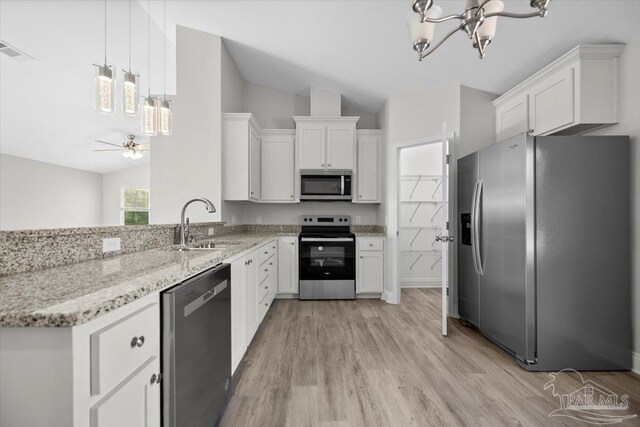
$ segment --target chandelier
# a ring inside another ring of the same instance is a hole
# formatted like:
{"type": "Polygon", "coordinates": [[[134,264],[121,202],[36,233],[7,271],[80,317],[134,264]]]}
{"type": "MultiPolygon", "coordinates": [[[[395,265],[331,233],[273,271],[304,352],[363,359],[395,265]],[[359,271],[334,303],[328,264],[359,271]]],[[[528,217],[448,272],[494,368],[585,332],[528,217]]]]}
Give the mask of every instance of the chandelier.
{"type": "Polygon", "coordinates": [[[477,49],[481,59],[484,58],[486,49],[495,34],[498,17],[519,18],[546,17],[550,0],[530,0],[530,6],[537,9],[536,12],[520,14],[504,12],[504,2],[497,0],[467,0],[464,13],[442,16],[442,9],[438,6],[433,4],[434,0],[412,0],[412,11],[408,17],[408,24],[410,29],[414,50],[419,54],[419,61],[432,53],[456,32],[460,30],[465,31],[473,43],[473,47],[477,49]],[[430,49],[436,24],[456,19],[460,22],[459,26],[453,29],[441,40],[430,49]]]}

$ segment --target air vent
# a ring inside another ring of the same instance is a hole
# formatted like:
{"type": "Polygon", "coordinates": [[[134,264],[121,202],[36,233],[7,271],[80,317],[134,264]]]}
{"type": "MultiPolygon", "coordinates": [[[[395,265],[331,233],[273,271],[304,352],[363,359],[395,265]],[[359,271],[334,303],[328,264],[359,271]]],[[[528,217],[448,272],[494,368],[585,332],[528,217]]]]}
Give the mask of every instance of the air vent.
{"type": "Polygon", "coordinates": [[[22,62],[28,61],[34,58],[17,49],[5,42],[0,40],[0,53],[1,53],[17,61],[22,62]]]}

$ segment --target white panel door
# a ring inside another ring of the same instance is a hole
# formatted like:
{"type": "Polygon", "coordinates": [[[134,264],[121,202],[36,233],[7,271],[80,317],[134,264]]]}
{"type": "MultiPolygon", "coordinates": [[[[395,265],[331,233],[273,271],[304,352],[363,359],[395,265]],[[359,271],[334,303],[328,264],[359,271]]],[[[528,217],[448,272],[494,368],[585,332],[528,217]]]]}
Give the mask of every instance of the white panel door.
{"type": "Polygon", "coordinates": [[[357,280],[356,289],[358,293],[379,293],[383,291],[384,281],[384,251],[359,251],[357,280]]]}
{"type": "Polygon", "coordinates": [[[261,178],[261,151],[260,136],[257,131],[252,127],[250,127],[250,179],[249,198],[253,200],[260,200],[261,194],[260,182],[261,178]]]}
{"type": "Polygon", "coordinates": [[[299,162],[299,168],[303,170],[308,169],[325,169],[326,150],[325,143],[326,126],[324,124],[310,123],[298,124],[298,140],[299,162]]]}
{"type": "Polygon", "coordinates": [[[231,263],[231,329],[232,361],[232,373],[235,371],[245,352],[246,348],[246,343],[245,339],[246,333],[246,301],[247,295],[246,282],[244,279],[244,274],[246,258],[243,257],[231,263]]]}
{"type": "Polygon", "coordinates": [[[245,342],[247,346],[251,343],[251,341],[257,330],[259,322],[258,319],[258,309],[259,297],[258,288],[259,272],[258,251],[254,251],[253,253],[248,255],[245,260],[246,264],[244,277],[245,277],[247,293],[245,301],[246,303],[246,337],[245,342]]]}
{"type": "Polygon", "coordinates": [[[572,67],[560,71],[555,75],[546,79],[538,85],[531,89],[529,93],[529,106],[530,124],[533,131],[532,135],[543,135],[575,122],[574,68],[572,67]]]}
{"type": "Polygon", "coordinates": [[[355,129],[355,124],[328,124],[327,129],[327,169],[340,170],[354,170],[354,165],[355,129]]]}
{"type": "Polygon", "coordinates": [[[496,108],[496,138],[498,142],[512,137],[519,134],[528,132],[529,128],[528,114],[528,95],[524,94],[505,104],[501,105],[496,108]]]}
{"type": "Polygon", "coordinates": [[[160,382],[151,381],[152,376],[160,374],[160,367],[159,358],[156,357],[136,374],[124,382],[90,409],[90,427],[120,427],[124,423],[129,426],[160,427],[160,382]]]}
{"type": "Polygon", "coordinates": [[[269,135],[265,134],[262,138],[262,180],[261,184],[262,190],[262,200],[268,202],[285,201],[290,202],[295,200],[294,181],[294,137],[291,135],[269,135]]]}
{"type": "Polygon", "coordinates": [[[298,249],[297,247],[298,241],[297,237],[283,237],[278,240],[278,293],[289,294],[296,294],[299,292],[298,273],[298,249]]]}
{"type": "Polygon", "coordinates": [[[379,162],[378,155],[378,138],[374,137],[358,137],[358,157],[357,180],[357,202],[379,202],[378,185],[379,180],[378,175],[378,166],[379,162]]]}

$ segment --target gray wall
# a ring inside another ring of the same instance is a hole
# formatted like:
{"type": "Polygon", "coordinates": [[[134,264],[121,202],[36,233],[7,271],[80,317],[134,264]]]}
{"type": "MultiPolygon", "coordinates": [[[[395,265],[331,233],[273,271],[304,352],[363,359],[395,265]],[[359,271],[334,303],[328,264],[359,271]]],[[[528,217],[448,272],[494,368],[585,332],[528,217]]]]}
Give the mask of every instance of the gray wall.
{"type": "Polygon", "coordinates": [[[631,139],[631,167],[632,181],[631,185],[632,191],[631,197],[632,213],[632,288],[634,319],[633,323],[634,337],[634,370],[640,374],[640,76],[640,39],[635,39],[628,44],[623,53],[620,60],[621,77],[620,82],[620,119],[619,124],[596,131],[591,134],[604,135],[629,135],[631,139]]]}
{"type": "Polygon", "coordinates": [[[79,227],[96,226],[102,225],[102,175],[100,174],[4,154],[0,154],[0,230],[79,227]]]}
{"type": "MultiPolygon", "coordinates": [[[[174,131],[173,136],[158,136],[152,138],[153,158],[151,165],[151,186],[152,190],[150,219],[153,224],[178,223],[181,209],[187,200],[194,197],[208,197],[217,207],[221,207],[222,197],[221,143],[222,137],[221,67],[222,43],[221,37],[179,26],[176,30],[177,50],[177,96],[173,99],[174,131]]],[[[203,206],[194,206],[189,209],[189,215],[192,222],[220,221],[221,217],[221,208],[214,214],[208,214],[203,206]]]]}

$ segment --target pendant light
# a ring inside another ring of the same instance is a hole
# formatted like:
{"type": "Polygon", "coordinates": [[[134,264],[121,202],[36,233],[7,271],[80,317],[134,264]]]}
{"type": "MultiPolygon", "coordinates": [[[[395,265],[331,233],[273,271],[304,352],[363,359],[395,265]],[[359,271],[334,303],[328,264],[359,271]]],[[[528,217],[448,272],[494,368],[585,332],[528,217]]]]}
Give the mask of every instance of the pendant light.
{"type": "Polygon", "coordinates": [[[167,37],[166,26],[166,0],[163,3],[164,10],[163,27],[164,25],[163,43],[164,65],[164,95],[160,103],[158,111],[158,120],[159,132],[163,135],[167,136],[172,135],[173,121],[172,112],[170,106],[170,102],[167,98],[166,91],[167,71],[166,50],[166,41],[167,37]]]}
{"type": "Polygon", "coordinates": [[[152,136],[157,136],[157,100],[150,95],[151,83],[151,59],[150,61],[151,51],[150,26],[151,17],[150,16],[151,1],[149,0],[148,5],[148,77],[149,81],[148,86],[148,96],[143,99],[142,112],[143,116],[142,121],[142,131],[145,135],[152,136]]]}
{"type": "Polygon", "coordinates": [[[123,70],[123,111],[124,115],[131,117],[137,116],[139,111],[138,99],[139,97],[139,75],[135,74],[131,69],[131,50],[132,52],[131,43],[132,45],[131,38],[131,0],[128,0],[129,14],[129,27],[128,31],[129,43],[129,65],[128,70],[123,70]]]}
{"type": "Polygon", "coordinates": [[[115,104],[116,80],[114,74],[115,66],[107,64],[107,1],[104,0],[104,65],[93,64],[96,68],[96,72],[94,80],[94,107],[100,114],[115,114],[115,104]]]}

